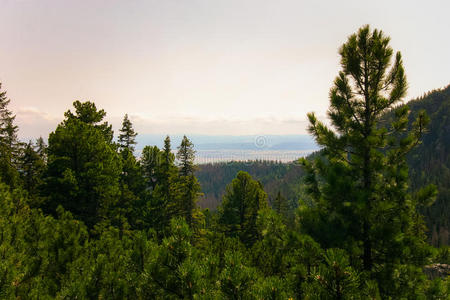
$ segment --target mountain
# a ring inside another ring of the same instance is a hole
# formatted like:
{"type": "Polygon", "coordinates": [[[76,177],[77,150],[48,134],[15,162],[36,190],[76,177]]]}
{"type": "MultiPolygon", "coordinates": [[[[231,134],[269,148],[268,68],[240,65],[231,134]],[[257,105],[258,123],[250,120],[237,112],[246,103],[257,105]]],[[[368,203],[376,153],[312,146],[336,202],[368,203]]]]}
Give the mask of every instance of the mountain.
{"type": "Polygon", "coordinates": [[[304,173],[300,165],[292,163],[282,163],[271,161],[250,161],[246,162],[242,161],[235,161],[231,162],[227,162],[199,165],[196,175],[201,185],[202,191],[204,194],[198,205],[205,208],[216,209],[220,203],[226,187],[233,179],[239,171],[245,171],[263,184],[265,190],[269,197],[269,203],[274,200],[279,191],[282,196],[286,198],[291,209],[293,211],[301,194],[300,187],[301,179],[304,173]]]}
{"type": "Polygon", "coordinates": [[[410,122],[412,122],[414,115],[421,110],[425,110],[430,118],[430,123],[428,127],[428,132],[423,136],[422,143],[415,148],[408,156],[408,163],[410,168],[411,188],[415,190],[428,184],[435,184],[438,188],[438,195],[434,204],[423,212],[425,216],[431,235],[432,244],[436,246],[443,245],[448,245],[450,240],[450,134],[450,85],[445,88],[432,91],[417,99],[411,101],[407,103],[411,110],[410,118],[410,122]]]}
{"type": "MultiPolygon", "coordinates": [[[[244,135],[240,136],[224,135],[213,136],[205,135],[188,135],[189,139],[193,142],[196,150],[316,150],[317,146],[312,138],[308,135],[244,135]]],[[[137,136],[138,145],[137,150],[141,149],[146,145],[155,145],[162,148],[165,135],[155,134],[141,134],[137,136]]],[[[174,150],[179,145],[184,135],[170,135],[174,150]]]]}

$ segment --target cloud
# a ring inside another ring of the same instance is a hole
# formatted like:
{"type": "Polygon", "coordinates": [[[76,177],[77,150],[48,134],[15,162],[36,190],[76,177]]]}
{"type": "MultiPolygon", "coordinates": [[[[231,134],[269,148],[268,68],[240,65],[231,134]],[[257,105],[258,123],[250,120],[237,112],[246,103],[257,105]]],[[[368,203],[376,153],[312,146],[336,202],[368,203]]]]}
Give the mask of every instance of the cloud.
{"type": "MultiPolygon", "coordinates": [[[[257,134],[275,135],[306,134],[306,129],[309,122],[304,118],[288,116],[284,117],[264,116],[246,119],[237,117],[231,118],[227,118],[220,116],[170,115],[147,116],[137,113],[136,114],[130,113],[129,116],[136,131],[140,134],[161,134],[214,135],[259,135],[257,134]]],[[[23,140],[34,139],[40,136],[47,138],[50,132],[54,131],[59,123],[63,120],[63,115],[59,116],[55,116],[46,112],[33,107],[23,107],[16,110],[16,122],[19,127],[19,137],[23,140]]],[[[107,116],[106,120],[112,124],[116,135],[117,135],[122,123],[122,116],[107,116]]],[[[319,119],[324,120],[325,116],[318,116],[319,119]]]]}
{"type": "Polygon", "coordinates": [[[16,112],[16,123],[19,127],[19,138],[26,141],[26,140],[38,138],[40,136],[47,138],[50,132],[54,130],[59,122],[62,120],[62,117],[53,116],[34,107],[25,107],[19,108],[16,112]]]}

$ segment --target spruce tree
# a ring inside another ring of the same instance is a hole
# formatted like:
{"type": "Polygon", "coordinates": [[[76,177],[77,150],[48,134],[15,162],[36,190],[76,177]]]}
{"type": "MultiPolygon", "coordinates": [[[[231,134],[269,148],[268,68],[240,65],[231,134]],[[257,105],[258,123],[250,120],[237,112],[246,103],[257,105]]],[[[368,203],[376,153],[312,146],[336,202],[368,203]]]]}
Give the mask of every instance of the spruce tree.
{"type": "Polygon", "coordinates": [[[385,128],[379,123],[382,116],[402,100],[406,93],[407,85],[401,54],[397,52],[395,56],[389,44],[390,39],[381,31],[364,26],[355,34],[351,35],[340,49],[342,71],[338,75],[330,92],[330,107],[328,113],[332,129],[316,119],[313,113],[308,114],[310,124],[309,130],[323,150],[324,158],[319,157],[312,165],[307,161],[303,161],[310,173],[308,179],[312,196],[315,200],[313,207],[300,209],[303,228],[326,247],[337,247],[346,249],[351,253],[354,264],[378,280],[380,289],[385,297],[399,297],[393,292],[401,290],[392,278],[396,272],[405,272],[403,276],[410,276],[411,282],[419,278],[412,270],[424,263],[427,255],[423,224],[416,208],[421,202],[427,202],[434,193],[433,187],[424,190],[418,198],[408,194],[408,172],[404,156],[419,142],[428,120],[424,113],[419,113],[412,127],[408,129],[408,106],[403,106],[395,112],[395,120],[385,128]],[[415,267],[410,269],[403,267],[410,264],[415,267]]]}
{"type": "Polygon", "coordinates": [[[186,176],[193,175],[195,170],[194,160],[195,158],[195,151],[193,147],[193,143],[184,135],[181,143],[179,147],[178,146],[178,151],[176,157],[179,161],[180,175],[182,176],[186,176]]]}
{"type": "Polygon", "coordinates": [[[2,85],[0,82],[0,181],[2,181],[12,188],[16,187],[18,183],[17,161],[19,156],[20,143],[19,142],[17,136],[18,127],[14,124],[15,116],[8,108],[10,101],[6,95],[6,91],[1,90],[2,85]]]}
{"type": "Polygon", "coordinates": [[[195,168],[194,159],[195,161],[195,151],[193,148],[193,143],[185,136],[184,136],[180,145],[176,156],[179,161],[179,176],[180,190],[178,204],[181,214],[187,221],[188,225],[192,225],[193,219],[193,214],[200,191],[200,186],[194,174],[195,168]]]}
{"type": "Polygon", "coordinates": [[[132,152],[134,152],[134,145],[136,145],[136,141],[135,139],[137,135],[138,134],[134,131],[133,126],[131,122],[128,117],[128,114],[125,114],[122,124],[122,128],[120,129],[121,135],[120,133],[118,139],[119,143],[119,147],[123,150],[123,149],[127,149],[132,152]]]}

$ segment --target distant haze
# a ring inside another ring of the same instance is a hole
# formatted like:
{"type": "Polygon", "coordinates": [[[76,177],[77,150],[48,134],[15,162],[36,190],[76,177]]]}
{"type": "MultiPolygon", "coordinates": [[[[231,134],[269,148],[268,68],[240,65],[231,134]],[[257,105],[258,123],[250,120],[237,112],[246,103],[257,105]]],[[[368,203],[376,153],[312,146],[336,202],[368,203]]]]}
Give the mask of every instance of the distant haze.
{"type": "Polygon", "coordinates": [[[12,101],[10,107],[17,115],[22,139],[48,135],[63,118],[64,111],[70,109],[74,100],[93,101],[107,112],[107,118],[118,132],[124,114],[128,113],[139,134],[236,135],[289,135],[306,133],[306,112],[315,111],[323,120],[328,106],[328,92],[339,69],[338,49],[352,33],[365,24],[381,29],[390,36],[394,50],[402,52],[409,85],[408,100],[428,91],[448,85],[450,76],[450,42],[448,38],[450,1],[293,1],[230,0],[222,1],[200,0],[129,1],[107,0],[76,1],[44,0],[0,0],[0,80],[12,101]]]}
{"type": "MultiPolygon", "coordinates": [[[[193,142],[196,153],[196,163],[214,163],[224,161],[266,160],[284,162],[292,162],[319,149],[319,148],[311,137],[307,135],[258,135],[236,136],[217,136],[193,135],[188,138],[193,142]]],[[[148,135],[139,135],[137,139],[138,143],[136,152],[139,157],[143,147],[147,145],[155,145],[159,147],[163,147],[163,135],[150,134],[148,135]]],[[[176,153],[177,147],[181,142],[182,136],[178,135],[171,135],[172,151],[176,153]]]]}

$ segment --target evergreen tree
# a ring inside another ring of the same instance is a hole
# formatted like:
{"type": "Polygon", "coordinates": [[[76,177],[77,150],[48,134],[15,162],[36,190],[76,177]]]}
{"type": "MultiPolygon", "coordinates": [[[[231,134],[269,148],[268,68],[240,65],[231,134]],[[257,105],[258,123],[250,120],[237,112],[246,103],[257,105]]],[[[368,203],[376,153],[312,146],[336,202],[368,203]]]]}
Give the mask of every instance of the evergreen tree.
{"type": "Polygon", "coordinates": [[[141,159],[141,163],[143,171],[143,175],[145,179],[147,189],[154,190],[156,185],[158,182],[158,171],[160,167],[162,159],[162,154],[160,149],[156,146],[145,146],[142,152],[141,159]]]}
{"type": "Polygon", "coordinates": [[[161,235],[168,226],[171,218],[179,214],[177,202],[178,196],[178,180],[177,168],[174,163],[175,157],[171,150],[171,143],[170,138],[168,135],[164,141],[164,147],[160,154],[161,160],[157,169],[156,170],[156,174],[157,182],[154,191],[152,192],[149,215],[152,220],[151,222],[158,231],[161,235]]]}
{"type": "Polygon", "coordinates": [[[195,151],[192,142],[185,136],[184,136],[180,145],[176,156],[179,161],[179,184],[180,190],[178,203],[181,214],[187,221],[188,225],[192,225],[193,219],[193,214],[200,191],[200,186],[194,174],[195,168],[194,159],[195,161],[195,151]]]}
{"type": "Polygon", "coordinates": [[[186,176],[193,175],[195,170],[194,159],[195,161],[195,151],[193,147],[193,143],[184,135],[181,143],[179,147],[178,146],[178,151],[176,157],[179,161],[180,175],[182,176],[186,176]]]}
{"type": "Polygon", "coordinates": [[[1,90],[2,86],[0,82],[0,181],[2,181],[12,188],[16,187],[18,184],[17,160],[19,155],[20,144],[17,138],[18,127],[14,124],[15,116],[8,108],[10,101],[6,95],[6,91],[1,90]]]}
{"type": "Polygon", "coordinates": [[[136,143],[135,139],[137,135],[137,134],[134,130],[131,122],[128,117],[128,114],[125,114],[120,132],[118,139],[119,139],[119,146],[123,151],[123,149],[127,149],[132,152],[134,152],[134,145],[136,145],[136,143]]]}
{"type": "Polygon", "coordinates": [[[119,191],[119,176],[121,172],[121,162],[112,142],[112,133],[111,128],[106,122],[99,124],[105,115],[103,110],[98,111],[93,103],[87,102],[81,103],[77,100],[74,104],[76,111],[76,115],[69,111],[65,113],[66,118],[49,137],[48,154],[48,168],[45,175],[45,183],[43,193],[50,198],[46,209],[54,212],[57,206],[61,205],[74,214],[76,218],[83,220],[90,229],[95,224],[109,216],[115,216],[113,209],[118,199],[119,191]]]}
{"type": "Polygon", "coordinates": [[[38,187],[42,182],[42,175],[45,169],[45,162],[42,157],[37,150],[34,149],[34,146],[31,141],[27,143],[22,152],[19,162],[19,169],[23,184],[23,188],[29,192],[29,194],[35,197],[38,195],[38,187]]]}
{"type": "Polygon", "coordinates": [[[275,211],[278,214],[284,218],[288,217],[287,216],[288,210],[289,209],[288,205],[287,200],[281,193],[281,191],[278,191],[277,195],[273,202],[272,207],[275,211]]]}
{"type": "Polygon", "coordinates": [[[106,142],[110,144],[112,143],[113,137],[112,125],[110,125],[106,122],[100,123],[106,115],[106,113],[103,109],[97,110],[95,103],[89,101],[81,102],[77,100],[73,104],[75,109],[75,113],[71,113],[73,112],[69,110],[63,115],[67,118],[63,122],[65,123],[70,122],[75,119],[80,121],[84,124],[92,126],[100,131],[103,135],[106,142]]]}
{"type": "Polygon", "coordinates": [[[424,263],[427,252],[424,240],[424,227],[416,209],[417,205],[428,201],[434,192],[433,188],[425,190],[419,199],[414,199],[408,192],[408,173],[404,156],[418,143],[428,121],[426,115],[420,113],[409,132],[407,127],[409,110],[405,105],[395,112],[395,120],[386,128],[380,125],[381,116],[400,102],[406,93],[407,85],[400,53],[396,54],[392,63],[393,50],[389,45],[389,39],[380,31],[364,26],[355,34],[351,35],[340,50],[342,71],[338,75],[330,92],[330,108],[328,114],[334,131],[316,119],[313,113],[307,114],[310,122],[309,130],[324,150],[325,161],[319,157],[313,165],[303,160],[310,172],[309,182],[315,203],[311,209],[300,208],[303,228],[326,247],[346,248],[353,257],[356,265],[377,278],[384,296],[399,297],[400,288],[394,285],[394,273],[404,271],[411,281],[419,279],[412,270],[401,266],[410,264],[418,268],[424,263]],[[356,264],[358,258],[362,259],[356,264]]]}
{"type": "Polygon", "coordinates": [[[260,183],[256,181],[246,172],[240,171],[230,185],[228,185],[219,210],[219,222],[223,227],[228,236],[239,237],[242,242],[247,245],[251,245],[258,239],[258,233],[256,223],[258,212],[259,210],[268,208],[267,195],[264,191],[260,183]]]}
{"type": "Polygon", "coordinates": [[[37,153],[44,162],[47,162],[47,146],[45,143],[44,139],[41,137],[39,137],[36,141],[36,151],[37,153]]]}

